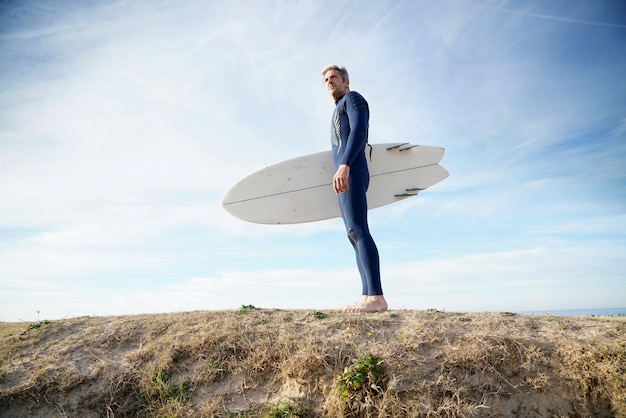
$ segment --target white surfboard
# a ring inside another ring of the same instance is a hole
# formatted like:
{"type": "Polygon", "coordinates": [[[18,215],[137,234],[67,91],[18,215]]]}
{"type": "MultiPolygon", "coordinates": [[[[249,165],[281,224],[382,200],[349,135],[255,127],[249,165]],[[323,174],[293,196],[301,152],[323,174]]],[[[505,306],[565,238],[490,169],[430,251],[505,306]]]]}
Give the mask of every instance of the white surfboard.
{"type": "MultiPolygon", "coordinates": [[[[341,217],[337,196],[333,191],[332,180],[335,173],[331,151],[325,151],[287,160],[264,168],[249,175],[238,182],[222,198],[222,206],[235,217],[250,222],[266,224],[289,224],[310,222],[341,217]]],[[[368,208],[372,209],[408,198],[448,177],[448,172],[438,164],[444,154],[444,148],[403,143],[371,144],[371,153],[368,145],[365,150],[370,172],[370,183],[367,195],[368,208]]]]}

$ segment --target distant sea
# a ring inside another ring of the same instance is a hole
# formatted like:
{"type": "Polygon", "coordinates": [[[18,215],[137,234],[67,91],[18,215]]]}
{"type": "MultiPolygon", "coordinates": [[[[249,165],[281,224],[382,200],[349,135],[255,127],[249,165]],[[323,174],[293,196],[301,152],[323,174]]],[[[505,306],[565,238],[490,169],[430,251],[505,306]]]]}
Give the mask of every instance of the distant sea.
{"type": "Polygon", "coordinates": [[[600,308],[596,309],[579,309],[557,310],[549,310],[527,311],[521,311],[517,313],[524,314],[531,314],[540,315],[549,314],[557,316],[619,316],[626,315],[626,308],[600,308]]]}

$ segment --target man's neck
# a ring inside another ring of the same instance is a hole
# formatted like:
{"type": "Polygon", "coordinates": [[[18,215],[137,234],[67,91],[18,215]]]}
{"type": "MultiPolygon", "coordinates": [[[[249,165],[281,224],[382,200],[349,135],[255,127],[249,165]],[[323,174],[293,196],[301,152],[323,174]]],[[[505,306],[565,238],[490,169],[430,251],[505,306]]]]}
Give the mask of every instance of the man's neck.
{"type": "Polygon", "coordinates": [[[335,103],[336,103],[344,97],[349,93],[349,90],[347,90],[344,94],[339,97],[335,99],[335,103]]]}

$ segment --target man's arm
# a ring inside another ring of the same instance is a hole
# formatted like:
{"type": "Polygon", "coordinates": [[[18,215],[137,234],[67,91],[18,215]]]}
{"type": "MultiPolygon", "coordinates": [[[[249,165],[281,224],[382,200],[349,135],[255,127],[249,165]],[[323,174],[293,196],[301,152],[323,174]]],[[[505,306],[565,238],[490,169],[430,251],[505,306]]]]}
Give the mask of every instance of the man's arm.
{"type": "Polygon", "coordinates": [[[369,113],[368,105],[364,98],[359,94],[355,92],[349,92],[346,98],[346,111],[348,118],[350,129],[349,135],[346,142],[346,148],[340,163],[350,166],[359,154],[364,149],[367,137],[369,113]]]}

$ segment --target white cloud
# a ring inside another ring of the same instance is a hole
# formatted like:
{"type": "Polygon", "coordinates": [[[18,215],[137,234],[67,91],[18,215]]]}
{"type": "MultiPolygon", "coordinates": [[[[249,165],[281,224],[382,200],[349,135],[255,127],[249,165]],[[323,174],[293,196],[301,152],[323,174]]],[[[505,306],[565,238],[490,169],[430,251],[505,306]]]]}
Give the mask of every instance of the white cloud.
{"type": "MultiPolygon", "coordinates": [[[[519,311],[606,306],[618,306],[626,295],[621,283],[623,278],[617,269],[622,268],[626,247],[544,247],[533,249],[471,255],[381,266],[385,293],[392,309],[425,309],[434,308],[451,311],[519,311]]],[[[84,312],[82,307],[89,303],[89,314],[101,315],[191,310],[235,309],[244,304],[252,304],[258,307],[293,309],[338,309],[359,296],[360,280],[355,268],[335,269],[277,269],[242,271],[234,270],[220,273],[213,277],[192,277],[180,279],[168,285],[162,283],[146,288],[117,289],[106,294],[88,294],[80,300],[58,304],[54,299],[64,297],[59,286],[51,293],[50,284],[11,281],[4,292],[6,301],[2,309],[3,320],[15,320],[16,316],[27,317],[36,305],[50,318],[79,315],[84,312]],[[40,287],[43,292],[33,292],[40,287]]]]}
{"type": "Polygon", "coordinates": [[[452,310],[503,310],[512,311],[604,306],[620,306],[626,293],[621,284],[623,277],[616,269],[622,266],[626,248],[582,247],[554,247],[529,249],[487,254],[479,254],[407,264],[395,267],[388,266],[385,270],[387,292],[391,300],[396,299],[398,305],[411,309],[418,307],[452,310]],[[590,286],[595,288],[596,292],[584,292],[590,286]]]}

